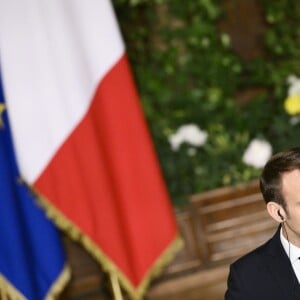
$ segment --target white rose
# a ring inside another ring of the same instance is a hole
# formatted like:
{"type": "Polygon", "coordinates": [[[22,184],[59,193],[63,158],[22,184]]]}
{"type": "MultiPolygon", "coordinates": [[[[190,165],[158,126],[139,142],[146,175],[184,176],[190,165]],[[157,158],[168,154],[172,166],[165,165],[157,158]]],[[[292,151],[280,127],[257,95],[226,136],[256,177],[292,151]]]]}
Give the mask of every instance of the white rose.
{"type": "Polygon", "coordinates": [[[294,75],[290,75],[289,77],[288,75],[287,81],[289,85],[288,92],[288,96],[292,96],[299,95],[300,93],[300,79],[294,75]]]}
{"type": "Polygon", "coordinates": [[[175,133],[170,136],[169,137],[169,142],[171,145],[172,150],[176,151],[181,147],[179,146],[183,143],[183,139],[181,135],[175,133]]]}
{"type": "Polygon", "coordinates": [[[243,155],[243,162],[247,164],[256,168],[260,168],[264,167],[264,166],[271,156],[272,154],[272,148],[270,144],[266,141],[257,139],[253,139],[248,146],[244,154],[243,155]]]}
{"type": "Polygon", "coordinates": [[[188,125],[183,125],[179,127],[175,133],[169,136],[169,141],[171,145],[172,150],[177,151],[180,147],[183,142],[184,144],[184,142],[197,147],[201,146],[206,142],[207,138],[208,135],[206,131],[201,130],[197,125],[193,124],[186,124],[188,125]]]}

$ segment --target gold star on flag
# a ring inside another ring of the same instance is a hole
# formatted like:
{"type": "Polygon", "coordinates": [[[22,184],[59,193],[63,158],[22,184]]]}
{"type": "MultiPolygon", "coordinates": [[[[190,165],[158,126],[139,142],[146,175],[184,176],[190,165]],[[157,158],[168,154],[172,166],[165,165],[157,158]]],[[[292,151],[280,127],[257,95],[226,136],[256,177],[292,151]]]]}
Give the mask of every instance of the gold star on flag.
{"type": "Polygon", "coordinates": [[[4,127],[4,123],[2,119],[2,115],[5,109],[6,108],[4,103],[0,103],[0,127],[4,127]]]}

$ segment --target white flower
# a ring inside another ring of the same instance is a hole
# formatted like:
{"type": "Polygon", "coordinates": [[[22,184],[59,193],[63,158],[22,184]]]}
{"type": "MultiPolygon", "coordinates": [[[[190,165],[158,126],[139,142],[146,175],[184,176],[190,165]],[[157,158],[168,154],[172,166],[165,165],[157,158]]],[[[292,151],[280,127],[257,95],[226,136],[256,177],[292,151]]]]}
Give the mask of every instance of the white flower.
{"type": "Polygon", "coordinates": [[[180,146],[183,142],[183,137],[178,134],[173,134],[169,136],[169,142],[171,145],[172,150],[176,151],[177,150],[178,150],[180,146]]]}
{"type": "Polygon", "coordinates": [[[289,75],[287,79],[287,83],[289,84],[288,92],[288,96],[295,96],[300,94],[300,79],[294,75],[289,75]]]}
{"type": "Polygon", "coordinates": [[[172,150],[177,151],[180,147],[183,142],[184,144],[184,142],[197,147],[201,146],[206,142],[207,138],[207,132],[200,129],[197,125],[193,124],[186,124],[188,125],[183,125],[179,127],[175,133],[169,136],[169,141],[171,145],[172,150]]]}
{"type": "Polygon", "coordinates": [[[271,156],[272,154],[272,148],[270,144],[266,141],[257,139],[253,139],[248,146],[243,156],[243,162],[258,169],[263,167],[271,156]]]}

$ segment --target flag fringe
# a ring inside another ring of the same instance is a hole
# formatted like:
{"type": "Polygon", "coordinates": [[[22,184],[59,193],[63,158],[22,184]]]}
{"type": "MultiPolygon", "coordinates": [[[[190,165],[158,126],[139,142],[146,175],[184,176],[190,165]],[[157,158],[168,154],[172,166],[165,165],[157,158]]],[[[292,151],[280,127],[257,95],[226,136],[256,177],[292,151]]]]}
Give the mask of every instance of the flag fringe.
{"type": "Polygon", "coordinates": [[[26,300],[26,297],[19,291],[13,286],[13,284],[2,275],[0,273],[0,299],[5,300],[5,299],[14,300],[26,300]]]}
{"type": "Polygon", "coordinates": [[[45,298],[45,300],[55,300],[63,290],[69,281],[71,277],[71,271],[70,266],[66,264],[57,279],[52,285],[50,289],[45,298]]]}
{"type": "MultiPolygon", "coordinates": [[[[71,276],[70,266],[66,265],[65,265],[61,273],[51,287],[45,298],[45,300],[55,300],[62,291],[68,282],[71,276]]],[[[13,284],[8,281],[5,277],[0,274],[0,299],[5,300],[26,300],[26,298],[20,291],[15,288],[13,284]]]]}
{"type": "Polygon", "coordinates": [[[102,267],[105,272],[112,273],[116,275],[121,285],[128,294],[133,300],[141,300],[153,278],[158,276],[166,265],[173,259],[183,246],[183,241],[180,236],[176,236],[173,240],[156,261],[153,266],[148,272],[139,286],[135,288],[133,285],[118,267],[103,253],[99,247],[74,224],[56,208],[52,205],[43,197],[34,190],[30,188],[37,197],[38,204],[43,208],[47,216],[64,232],[72,239],[80,243],[95,259],[102,267]]]}

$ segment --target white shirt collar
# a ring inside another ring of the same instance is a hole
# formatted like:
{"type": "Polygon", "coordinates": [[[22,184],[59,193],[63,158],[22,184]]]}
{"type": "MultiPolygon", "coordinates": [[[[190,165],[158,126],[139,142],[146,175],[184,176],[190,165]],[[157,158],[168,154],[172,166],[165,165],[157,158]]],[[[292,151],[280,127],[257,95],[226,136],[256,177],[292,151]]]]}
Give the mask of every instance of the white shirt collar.
{"type": "Polygon", "coordinates": [[[281,226],[280,235],[280,239],[283,246],[285,250],[285,251],[289,258],[292,264],[294,264],[296,260],[297,261],[300,256],[300,248],[299,248],[291,243],[285,238],[283,234],[283,230],[281,226]]]}

